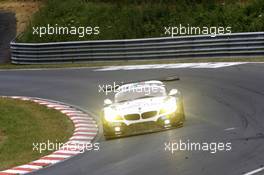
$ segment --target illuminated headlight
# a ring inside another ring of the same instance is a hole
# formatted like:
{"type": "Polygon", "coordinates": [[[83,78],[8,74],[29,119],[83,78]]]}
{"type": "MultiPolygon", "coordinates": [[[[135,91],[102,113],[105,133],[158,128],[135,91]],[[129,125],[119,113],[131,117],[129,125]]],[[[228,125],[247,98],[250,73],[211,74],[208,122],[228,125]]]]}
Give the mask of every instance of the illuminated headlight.
{"type": "Polygon", "coordinates": [[[164,103],[160,111],[160,114],[169,114],[175,112],[177,109],[177,104],[175,99],[172,98],[168,100],[164,102],[164,103]]]}
{"type": "Polygon", "coordinates": [[[122,120],[122,117],[116,112],[117,111],[110,107],[106,108],[105,108],[104,112],[104,116],[107,121],[111,122],[117,120],[122,120]]]}
{"type": "Polygon", "coordinates": [[[121,128],[120,127],[116,127],[114,128],[115,132],[120,132],[121,130],[121,128]]]}
{"type": "Polygon", "coordinates": [[[165,125],[169,125],[170,124],[170,120],[168,119],[167,118],[164,122],[165,125]]]}

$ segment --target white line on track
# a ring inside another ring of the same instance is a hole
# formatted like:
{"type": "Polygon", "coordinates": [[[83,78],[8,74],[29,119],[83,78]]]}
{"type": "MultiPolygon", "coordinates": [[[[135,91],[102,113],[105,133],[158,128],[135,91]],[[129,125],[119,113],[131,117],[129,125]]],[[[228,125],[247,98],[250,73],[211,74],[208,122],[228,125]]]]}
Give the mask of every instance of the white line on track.
{"type": "Polygon", "coordinates": [[[157,64],[141,65],[137,65],[119,66],[106,66],[102,68],[93,70],[96,71],[108,71],[125,70],[134,70],[153,69],[166,69],[185,68],[205,68],[209,69],[209,68],[213,69],[217,68],[226,67],[244,64],[246,64],[249,62],[208,62],[206,63],[185,63],[167,64],[157,64]]]}
{"type": "Polygon", "coordinates": [[[81,123],[83,124],[75,124],[75,126],[76,128],[81,127],[87,127],[88,128],[93,127],[97,127],[97,125],[95,124],[89,124],[83,123],[85,124],[81,123]]]}
{"type": "Polygon", "coordinates": [[[8,169],[10,170],[6,170],[2,172],[4,173],[17,174],[25,174],[29,172],[30,171],[18,170],[8,169]]]}
{"type": "Polygon", "coordinates": [[[91,142],[89,141],[76,141],[72,140],[74,141],[69,141],[70,144],[75,144],[73,145],[80,144],[78,145],[87,144],[91,142]]]}
{"type": "Polygon", "coordinates": [[[252,175],[260,172],[264,170],[264,167],[263,167],[256,169],[242,175],[252,175]]]}
{"type": "Polygon", "coordinates": [[[73,120],[92,120],[93,122],[93,119],[89,117],[88,118],[88,114],[87,116],[77,117],[79,116],[73,117],[69,117],[73,120]]]}
{"type": "MultiPolygon", "coordinates": [[[[4,72],[21,71],[42,71],[59,70],[74,70],[91,69],[95,69],[95,71],[99,71],[98,70],[106,68],[108,66],[93,66],[91,67],[77,67],[55,68],[33,68],[17,69],[0,69],[0,72],[4,72]]],[[[238,63],[247,64],[260,64],[264,62],[240,62],[238,63]]],[[[180,64],[187,64],[185,63],[177,63],[180,64]]],[[[129,65],[123,65],[126,66],[131,66],[129,65]]],[[[160,65],[158,64],[153,64],[156,65],[160,65]]],[[[215,63],[217,63],[216,61],[215,63]]],[[[221,63],[220,61],[219,63],[221,63]]],[[[229,63],[228,61],[227,63],[229,63]]],[[[196,64],[198,64],[197,62],[196,64]]],[[[108,67],[110,67],[109,65],[108,67]]]]}
{"type": "Polygon", "coordinates": [[[83,114],[85,113],[81,114],[82,113],[78,114],[71,114],[70,112],[69,116],[75,116],[82,117],[86,117],[90,115],[87,114],[83,114]]]}
{"type": "Polygon", "coordinates": [[[85,120],[73,120],[73,123],[80,124],[96,124],[96,122],[95,121],[85,120]]]}
{"type": "MultiPolygon", "coordinates": [[[[61,150],[54,152],[54,154],[58,153],[57,154],[63,153],[62,154],[64,153],[67,154],[74,154],[72,155],[80,153],[80,151],[72,150],[61,150]]],[[[65,148],[65,147],[64,146],[64,148],[65,148]]]]}
{"type": "Polygon", "coordinates": [[[98,129],[96,126],[96,125],[93,127],[88,127],[90,128],[84,127],[80,126],[82,127],[77,127],[76,126],[75,131],[85,130],[88,130],[97,131],[98,129]]]}
{"type": "Polygon", "coordinates": [[[237,129],[233,127],[224,129],[225,131],[229,131],[237,129]]]}
{"type": "Polygon", "coordinates": [[[54,164],[59,162],[62,160],[52,160],[44,159],[40,159],[33,162],[36,163],[41,163],[54,164]]]}
{"type": "Polygon", "coordinates": [[[60,155],[56,154],[52,154],[45,157],[59,158],[68,158],[72,156],[70,155],[60,155]]]}
{"type": "Polygon", "coordinates": [[[89,134],[94,135],[97,133],[95,132],[76,132],[72,135],[84,134],[88,134],[89,136],[89,134]]]}
{"type": "Polygon", "coordinates": [[[22,165],[17,167],[18,168],[23,168],[36,169],[36,170],[42,168],[42,166],[32,165],[22,165]]]}
{"type": "Polygon", "coordinates": [[[84,139],[89,139],[90,140],[94,138],[95,137],[89,136],[74,136],[69,139],[71,140],[84,139]]]}

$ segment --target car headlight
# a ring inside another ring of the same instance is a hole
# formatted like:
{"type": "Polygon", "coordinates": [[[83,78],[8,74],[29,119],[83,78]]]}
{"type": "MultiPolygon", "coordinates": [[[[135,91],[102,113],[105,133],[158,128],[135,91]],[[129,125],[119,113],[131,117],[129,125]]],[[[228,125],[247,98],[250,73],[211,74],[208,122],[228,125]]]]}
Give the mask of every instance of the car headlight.
{"type": "Polygon", "coordinates": [[[104,116],[107,121],[111,122],[117,120],[122,120],[122,117],[115,111],[117,110],[113,110],[115,109],[108,107],[110,108],[105,108],[104,112],[104,116]]]}
{"type": "Polygon", "coordinates": [[[163,106],[162,107],[160,110],[160,114],[170,114],[176,111],[177,109],[177,104],[175,99],[172,98],[164,102],[163,106]]]}

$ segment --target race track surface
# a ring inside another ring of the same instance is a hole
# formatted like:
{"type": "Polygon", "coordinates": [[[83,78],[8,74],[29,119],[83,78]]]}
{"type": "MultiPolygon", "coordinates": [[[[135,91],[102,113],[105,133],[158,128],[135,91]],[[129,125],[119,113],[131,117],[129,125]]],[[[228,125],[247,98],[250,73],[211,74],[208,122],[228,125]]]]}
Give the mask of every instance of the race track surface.
{"type": "Polygon", "coordinates": [[[98,116],[105,97],[104,93],[98,93],[98,85],[109,84],[115,82],[149,79],[171,75],[178,75],[182,80],[166,84],[171,88],[178,88],[183,92],[186,117],[186,122],[184,127],[167,131],[113,140],[105,141],[101,133],[97,141],[100,142],[100,151],[90,151],[58,164],[41,170],[33,174],[42,175],[71,175],[75,174],[82,175],[127,175],[144,174],[157,175],[166,174],[195,175],[200,174],[204,175],[243,174],[262,167],[264,162],[264,64],[256,64],[253,63],[214,69],[201,69],[181,68],[173,69],[123,70],[102,72],[91,69],[45,70],[0,71],[0,95],[13,95],[32,96],[60,101],[79,106],[98,116]],[[178,151],[173,154],[164,150],[164,142],[175,142],[181,139],[185,141],[196,142],[232,142],[232,150],[227,152],[218,152],[214,154],[207,151],[178,151]]]}

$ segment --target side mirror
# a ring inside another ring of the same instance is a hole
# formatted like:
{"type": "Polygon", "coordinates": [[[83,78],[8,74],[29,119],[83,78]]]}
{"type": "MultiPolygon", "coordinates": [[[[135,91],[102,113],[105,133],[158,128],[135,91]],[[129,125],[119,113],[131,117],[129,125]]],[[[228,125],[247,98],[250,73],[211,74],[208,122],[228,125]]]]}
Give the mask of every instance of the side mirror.
{"type": "Polygon", "coordinates": [[[170,96],[176,95],[178,92],[178,90],[176,89],[171,89],[169,93],[170,96]]]}
{"type": "Polygon", "coordinates": [[[104,101],[104,105],[111,105],[112,103],[113,102],[109,99],[105,99],[104,101]]]}

